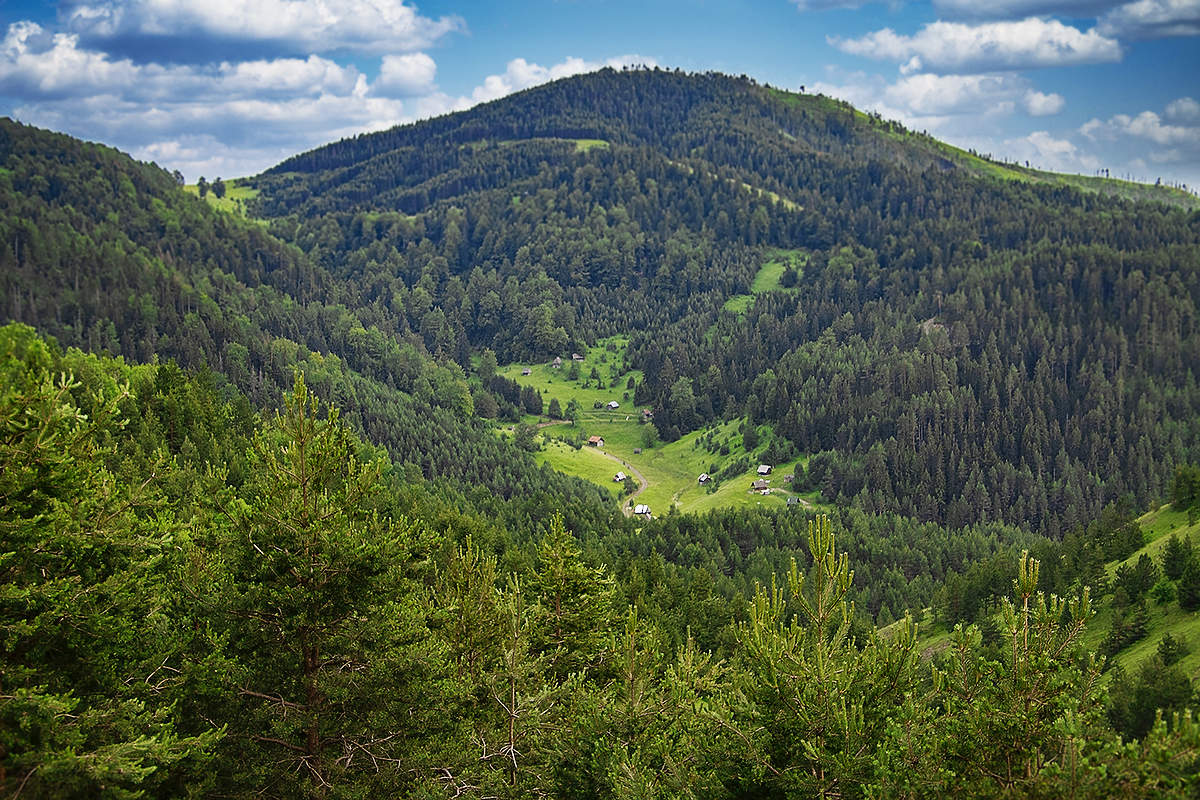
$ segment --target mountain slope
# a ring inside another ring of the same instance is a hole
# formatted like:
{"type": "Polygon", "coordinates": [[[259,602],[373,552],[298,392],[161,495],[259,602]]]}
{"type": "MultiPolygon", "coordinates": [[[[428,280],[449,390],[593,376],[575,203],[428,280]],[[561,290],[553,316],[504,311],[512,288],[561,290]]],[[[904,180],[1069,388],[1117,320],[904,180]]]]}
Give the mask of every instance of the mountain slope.
{"type": "Polygon", "coordinates": [[[584,529],[593,529],[609,516],[595,488],[538,468],[530,457],[498,439],[473,416],[471,395],[458,366],[434,364],[420,342],[388,329],[361,298],[295,248],[281,242],[256,225],[217,211],[181,190],[168,173],[104,147],[2,120],[0,124],[0,299],[4,319],[29,323],[64,343],[144,361],[173,358],[185,367],[210,369],[244,390],[258,406],[274,407],[298,370],[304,371],[313,390],[342,407],[347,418],[375,442],[387,447],[397,463],[414,465],[428,478],[445,478],[485,492],[484,497],[513,498],[535,506],[546,493],[559,497],[584,529]]]}
{"type": "Polygon", "coordinates": [[[815,482],[830,500],[959,525],[993,518],[1058,535],[1128,492],[1144,507],[1160,496],[1173,464],[1200,458],[1200,324],[1200,214],[1184,209],[1196,199],[1150,186],[1145,193],[1165,202],[1135,202],[1073,185],[1123,192],[1118,182],[1084,181],[986,161],[823,97],[790,94],[722,75],[612,70],[559,81],[462,113],[340,142],[294,158],[252,181],[269,226],[439,354],[464,360],[464,352],[492,348],[503,361],[547,360],[615,333],[630,335],[629,365],[645,374],[633,399],[654,409],[655,423],[667,441],[723,417],[770,423],[803,454],[820,454],[815,482]],[[749,293],[760,267],[780,252],[794,256],[787,286],[725,309],[731,298],[749,293]]]}

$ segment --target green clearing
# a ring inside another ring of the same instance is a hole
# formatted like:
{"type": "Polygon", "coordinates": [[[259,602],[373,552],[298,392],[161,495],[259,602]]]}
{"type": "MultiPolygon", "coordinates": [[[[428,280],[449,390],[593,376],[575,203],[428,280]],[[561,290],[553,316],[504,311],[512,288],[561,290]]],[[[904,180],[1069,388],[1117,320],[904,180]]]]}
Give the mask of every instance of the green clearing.
{"type": "Polygon", "coordinates": [[[623,485],[613,482],[612,478],[621,467],[595,448],[584,446],[577,449],[557,438],[548,438],[542,450],[537,455],[538,463],[547,464],[553,469],[582,478],[605,488],[613,494],[615,500],[618,496],[623,485]]]}
{"type": "MultiPolygon", "coordinates": [[[[1191,652],[1178,662],[1180,669],[1194,681],[1200,680],[1200,613],[1182,610],[1176,600],[1159,606],[1152,598],[1146,597],[1149,619],[1146,636],[1117,654],[1113,660],[1132,675],[1145,660],[1154,655],[1160,639],[1167,633],[1185,641],[1191,652]]],[[[1200,548],[1200,522],[1189,525],[1186,513],[1173,510],[1165,505],[1140,517],[1137,522],[1146,535],[1147,544],[1122,562],[1133,566],[1143,554],[1151,556],[1156,565],[1161,565],[1161,554],[1171,534],[1188,539],[1194,548],[1200,548]]],[[[1089,632],[1099,643],[1108,627],[1093,623],[1089,632]]],[[[1109,565],[1109,575],[1114,575],[1120,563],[1114,562],[1109,565]]],[[[1103,613],[1112,614],[1107,607],[1103,613]]]]}
{"type": "MultiPolygon", "coordinates": [[[[750,483],[756,479],[757,459],[749,457],[747,469],[718,481],[715,490],[698,483],[700,473],[715,474],[731,461],[745,455],[738,430],[743,420],[734,420],[687,434],[675,442],[644,447],[644,428],[635,421],[625,422],[605,421],[581,422],[578,427],[558,426],[542,430],[547,439],[584,435],[600,435],[604,440],[603,450],[642,473],[648,486],[635,502],[648,504],[654,514],[665,514],[673,507],[682,513],[700,513],[714,509],[736,507],[784,507],[786,498],[794,493],[787,490],[783,477],[791,474],[798,459],[776,466],[771,476],[772,492],[765,496],[750,490],[750,483]],[[718,440],[730,437],[730,453],[724,456],[708,451],[699,440],[712,430],[718,440]]],[[[621,466],[610,461],[607,472],[598,481],[590,474],[592,459],[583,453],[594,448],[583,447],[574,458],[565,453],[552,466],[570,474],[610,486],[612,476],[621,466]]],[[[814,507],[820,503],[817,492],[798,495],[814,507]]]]}
{"type": "MultiPolygon", "coordinates": [[[[591,481],[618,496],[620,488],[611,481],[617,471],[633,472],[606,456],[611,456],[641,472],[648,486],[636,501],[650,505],[653,513],[663,514],[673,507],[681,512],[699,512],[728,507],[783,507],[791,494],[784,479],[804,457],[773,465],[772,492],[765,496],[749,490],[760,462],[756,456],[768,447],[772,435],[765,425],[760,430],[760,442],[754,454],[744,453],[741,419],[717,423],[667,444],[659,442],[647,447],[641,408],[633,404],[629,380],[641,381],[641,371],[624,369],[628,336],[616,336],[600,340],[584,354],[581,362],[572,362],[568,353],[560,369],[547,362],[505,365],[497,373],[540,392],[545,408],[555,398],[564,412],[573,398],[579,407],[576,424],[547,425],[540,431],[544,447],[537,458],[559,471],[591,481]],[[747,458],[747,469],[719,480],[714,489],[697,483],[700,473],[716,474],[736,458],[747,458]],[[594,434],[606,440],[602,449],[573,446],[594,434]],[[616,411],[602,407],[612,400],[620,404],[616,411]],[[578,379],[570,379],[573,364],[578,364],[578,379]],[[722,444],[729,449],[726,455],[718,453],[722,444]]],[[[803,265],[806,256],[799,251],[775,251],[754,282],[755,291],[774,291],[787,264],[803,265]]],[[[797,495],[812,507],[822,507],[818,491],[797,495]]],[[[535,423],[548,418],[527,416],[525,422],[535,423]]],[[[507,425],[499,432],[508,436],[507,425]]]]}
{"type": "Polygon", "coordinates": [[[564,353],[562,368],[554,368],[549,362],[510,364],[497,370],[498,374],[526,386],[533,386],[542,396],[544,407],[548,409],[551,399],[557,399],[565,413],[569,400],[574,398],[579,406],[579,423],[633,419],[636,415],[632,401],[633,393],[627,386],[631,378],[636,382],[642,379],[641,371],[625,369],[625,350],[628,344],[628,336],[615,336],[600,340],[583,354],[584,361],[572,362],[571,353],[564,353]],[[593,408],[596,403],[604,405],[611,401],[617,401],[621,406],[615,411],[593,408]],[[573,363],[578,363],[579,379],[574,381],[569,378],[573,363]],[[590,377],[594,368],[600,379],[590,377]],[[530,369],[530,375],[521,374],[526,369],[530,369]]]}
{"type": "MultiPolygon", "coordinates": [[[[1163,636],[1168,633],[1185,643],[1192,651],[1177,663],[1182,671],[1193,681],[1200,681],[1200,613],[1184,611],[1175,600],[1159,605],[1147,594],[1146,601],[1149,618],[1145,636],[1116,654],[1112,659],[1113,664],[1119,665],[1132,676],[1145,661],[1154,655],[1163,636]]],[[[1165,505],[1147,513],[1137,520],[1146,537],[1146,544],[1124,561],[1115,561],[1107,564],[1107,575],[1110,580],[1121,564],[1134,565],[1142,555],[1147,555],[1161,567],[1161,554],[1171,534],[1190,539],[1193,547],[1200,548],[1200,521],[1189,526],[1186,513],[1173,510],[1165,505]]],[[[1111,629],[1113,613],[1110,593],[1107,597],[1093,597],[1095,612],[1082,639],[1089,649],[1096,651],[1111,629]]],[[[923,621],[919,633],[918,645],[923,653],[929,655],[946,646],[950,634],[944,625],[923,621]]],[[[880,631],[886,636],[890,626],[880,631]]],[[[930,617],[925,612],[924,621],[930,617]]]]}
{"type": "Polygon", "coordinates": [[[569,139],[565,141],[574,141],[576,152],[587,152],[596,148],[609,148],[609,141],[597,139],[569,139]]]}
{"type": "MultiPolygon", "coordinates": [[[[241,184],[238,179],[223,180],[226,188],[226,195],[220,199],[210,189],[204,198],[213,207],[232,214],[246,218],[245,202],[259,195],[259,190],[255,188],[241,184]]],[[[199,189],[194,183],[183,187],[185,191],[195,196],[199,197],[199,189]]]]}
{"type": "Polygon", "coordinates": [[[801,275],[808,260],[808,254],[801,250],[774,249],[768,252],[767,259],[756,274],[750,288],[750,293],[731,296],[725,303],[723,309],[738,314],[744,313],[752,304],[755,296],[772,291],[790,292],[794,290],[782,286],[780,281],[787,267],[794,267],[801,275]]]}
{"type": "MultiPolygon", "coordinates": [[[[573,143],[576,153],[584,153],[597,148],[609,148],[610,144],[607,140],[597,139],[584,139],[553,137],[532,137],[523,139],[500,140],[494,143],[502,147],[506,147],[533,142],[573,143]]],[[[476,148],[487,146],[488,141],[483,140],[465,145],[476,148]]]]}

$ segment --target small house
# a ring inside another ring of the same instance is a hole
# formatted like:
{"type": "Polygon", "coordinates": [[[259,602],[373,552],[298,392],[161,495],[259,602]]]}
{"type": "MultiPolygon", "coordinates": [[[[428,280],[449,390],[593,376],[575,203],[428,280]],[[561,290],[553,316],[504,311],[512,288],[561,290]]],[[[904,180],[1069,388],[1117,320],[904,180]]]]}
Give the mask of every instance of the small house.
{"type": "Polygon", "coordinates": [[[752,482],[751,489],[755,491],[768,490],[769,492],[770,485],[770,481],[763,479],[759,479],[752,482]]]}
{"type": "Polygon", "coordinates": [[[644,504],[639,504],[634,507],[633,513],[637,516],[641,516],[648,520],[651,518],[651,511],[649,506],[644,504]]]}
{"type": "Polygon", "coordinates": [[[623,472],[619,471],[613,478],[613,482],[624,482],[628,476],[623,472]]]}
{"type": "Polygon", "coordinates": [[[757,469],[757,475],[763,476],[771,474],[773,467],[765,464],[760,464],[757,469]]]}
{"type": "Polygon", "coordinates": [[[522,376],[530,376],[532,372],[531,368],[525,367],[527,368],[523,368],[522,372],[522,376]]]}
{"type": "Polygon", "coordinates": [[[633,452],[635,455],[642,454],[642,448],[634,448],[633,452]]]}
{"type": "Polygon", "coordinates": [[[588,437],[587,444],[590,446],[597,447],[601,447],[604,445],[604,441],[602,437],[595,435],[588,437]]]}
{"type": "Polygon", "coordinates": [[[610,410],[615,410],[619,408],[619,404],[616,400],[607,402],[606,407],[610,410]]]}
{"type": "Polygon", "coordinates": [[[561,369],[562,365],[562,357],[556,356],[551,364],[551,367],[557,369],[561,369]]]}
{"type": "Polygon", "coordinates": [[[580,362],[584,361],[584,356],[577,353],[572,353],[572,361],[580,362]]]}
{"type": "Polygon", "coordinates": [[[712,480],[710,475],[706,473],[701,473],[698,478],[698,483],[702,485],[709,483],[712,480]]]}

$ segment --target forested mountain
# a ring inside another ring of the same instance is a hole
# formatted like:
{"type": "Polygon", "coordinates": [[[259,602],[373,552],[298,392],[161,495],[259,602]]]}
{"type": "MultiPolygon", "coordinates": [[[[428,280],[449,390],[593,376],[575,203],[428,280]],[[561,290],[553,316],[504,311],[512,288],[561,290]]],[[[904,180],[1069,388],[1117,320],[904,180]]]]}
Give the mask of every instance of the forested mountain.
{"type": "Polygon", "coordinates": [[[256,190],[247,218],[214,210],[160,169],[94,144],[0,120],[0,317],[30,324],[0,327],[0,794],[27,797],[917,797],[954,790],[971,796],[1194,797],[1200,762],[1188,642],[1164,636],[1136,674],[1114,673],[1094,657],[1144,647],[1150,616],[1184,627],[1200,604],[1200,548],[1192,548],[1200,505],[1200,218],[1195,198],[1168,190],[1055,176],[967,154],[824,97],[782,92],[746,79],[655,70],[604,71],[550,84],[461,113],[328,145],[241,183],[256,190]],[[496,363],[565,356],[613,333],[628,336],[619,372],[640,371],[629,391],[668,441],[720,421],[804,457],[795,481],[820,490],[834,511],[738,509],[627,520],[598,487],[551,471],[494,429],[496,413],[540,413],[542,396],[497,374],[496,363]],[[1169,492],[1182,536],[1154,547],[1135,518],[1169,492]],[[921,651],[912,618],[939,630],[940,646],[921,651]],[[771,258],[787,262],[777,285],[754,280],[771,258]]]}
{"type": "MultiPolygon", "coordinates": [[[[642,536],[594,486],[535,466],[529,454],[496,437],[486,422],[472,417],[472,399],[462,369],[379,303],[355,298],[362,286],[339,277],[258,225],[215,210],[180,190],[170,175],[103,147],[5,121],[0,179],[0,235],[3,239],[0,305],[12,319],[24,320],[63,343],[143,362],[174,360],[187,370],[202,370],[216,387],[237,387],[253,408],[274,408],[297,370],[303,373],[311,392],[341,406],[344,419],[389,453],[410,478],[436,481],[440,495],[455,507],[489,515],[502,529],[487,538],[528,540],[534,527],[559,511],[574,534],[610,563],[666,581],[670,588],[648,588],[643,598],[673,620],[668,638],[679,639],[691,625],[707,647],[721,643],[720,629],[759,580],[804,554],[803,517],[768,535],[769,516],[730,514],[693,524],[665,518],[642,536]],[[735,547],[719,532],[740,529],[735,547]],[[700,625],[703,607],[715,616],[700,625]]],[[[915,524],[896,515],[857,514],[840,519],[856,555],[870,556],[857,575],[861,612],[873,618],[886,606],[892,614],[931,603],[942,581],[979,559],[1010,555],[1033,540],[1014,526],[996,526],[952,532],[915,524]],[[884,552],[872,542],[883,536],[895,543],[884,552]]],[[[237,479],[242,468],[203,443],[204,434],[172,425],[169,445],[226,465],[237,479]]]]}
{"type": "Polygon", "coordinates": [[[1164,189],[1149,202],[1128,201],[1119,182],[1067,180],[963,153],[824,97],[782,92],[745,79],[654,70],[605,71],[543,86],[460,114],[347,140],[293,158],[257,178],[256,213],[368,304],[383,326],[414,333],[437,357],[463,360],[470,351],[490,346],[503,360],[547,358],[610,333],[632,333],[629,360],[646,375],[635,400],[654,407],[656,426],[668,441],[715,418],[743,415],[771,424],[803,453],[823,453],[819,477],[828,498],[956,526],[997,519],[1059,536],[1127,493],[1143,506],[1162,494],[1173,466],[1200,456],[1200,327],[1200,221],[1195,197],[1164,189]],[[786,292],[763,293],[745,314],[722,308],[732,295],[746,292],[769,247],[806,259],[786,292]]]}
{"type": "Polygon", "coordinates": [[[460,366],[434,363],[419,340],[376,325],[379,317],[341,282],[296,249],[277,240],[258,226],[218,212],[180,190],[171,176],[153,165],[139,164],[111,149],[0,120],[0,305],[6,318],[26,322],[64,343],[144,361],[174,359],[186,368],[205,368],[240,388],[257,407],[273,407],[300,369],[316,393],[339,404],[358,430],[430,479],[445,478],[481,489],[481,498],[516,499],[521,507],[547,506],[551,497],[575,524],[592,531],[610,516],[593,486],[536,467],[529,455],[503,442],[472,416],[472,399],[460,366]]]}

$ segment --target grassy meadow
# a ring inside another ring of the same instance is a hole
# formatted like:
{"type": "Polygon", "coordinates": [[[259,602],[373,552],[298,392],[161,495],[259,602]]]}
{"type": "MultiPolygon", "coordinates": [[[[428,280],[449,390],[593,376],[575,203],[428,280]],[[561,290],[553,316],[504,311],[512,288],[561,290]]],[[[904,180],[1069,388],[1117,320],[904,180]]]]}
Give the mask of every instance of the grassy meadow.
{"type": "MultiPolygon", "coordinates": [[[[565,361],[561,369],[554,369],[547,363],[505,365],[498,374],[539,391],[547,410],[551,399],[557,399],[564,412],[573,398],[580,408],[576,423],[542,427],[543,448],[538,455],[539,462],[602,486],[623,502],[620,485],[611,481],[617,470],[633,474],[626,464],[642,474],[647,486],[634,502],[648,504],[654,514],[666,514],[671,509],[695,513],[727,507],[783,507],[792,493],[784,479],[804,457],[773,465],[772,492],[767,496],[750,490],[760,459],[772,436],[768,426],[760,427],[760,445],[750,454],[743,448],[743,419],[719,422],[669,443],[647,441],[647,428],[642,422],[642,409],[632,402],[633,390],[628,387],[628,380],[641,381],[641,371],[625,369],[626,337],[617,336],[602,340],[584,354],[576,381],[569,378],[571,361],[565,361]],[[715,475],[738,458],[746,458],[745,469],[719,479],[712,486],[697,483],[700,473],[715,475]],[[592,435],[604,438],[604,447],[575,446],[592,435]],[[613,399],[621,405],[616,411],[602,407],[613,399]],[[590,377],[594,368],[599,378],[590,377]]],[[[766,267],[754,284],[761,291],[772,290],[791,258],[804,258],[795,252],[781,251],[766,267]]],[[[819,491],[799,494],[805,504],[820,506],[819,491]]],[[[547,418],[526,417],[526,422],[536,423],[547,418]]]]}
{"type": "Polygon", "coordinates": [[[793,291],[781,285],[781,277],[789,266],[794,267],[801,276],[808,259],[807,252],[800,250],[774,249],[768,255],[768,260],[761,266],[752,283],[749,294],[734,295],[725,302],[723,309],[739,314],[744,313],[751,305],[757,295],[772,291],[793,291]]]}
{"type": "MultiPolygon", "coordinates": [[[[257,196],[259,190],[240,184],[238,179],[224,179],[226,192],[224,197],[219,198],[209,189],[204,198],[214,208],[239,216],[246,217],[245,202],[257,196]]],[[[191,184],[183,187],[185,191],[199,197],[199,190],[197,185],[191,184]]]]}

